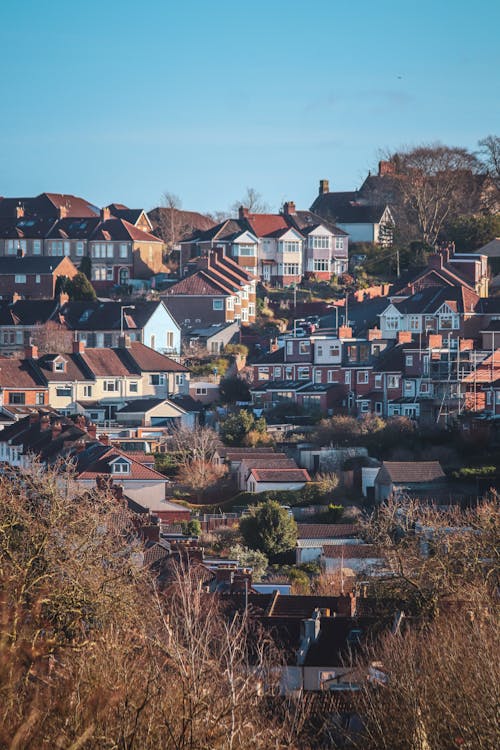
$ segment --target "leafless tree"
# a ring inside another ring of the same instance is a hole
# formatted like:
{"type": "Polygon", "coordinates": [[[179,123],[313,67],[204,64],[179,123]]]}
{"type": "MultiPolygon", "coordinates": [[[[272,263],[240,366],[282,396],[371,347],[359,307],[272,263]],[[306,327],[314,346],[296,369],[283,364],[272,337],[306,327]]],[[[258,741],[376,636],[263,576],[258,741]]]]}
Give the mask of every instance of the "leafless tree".
{"type": "Polygon", "coordinates": [[[71,350],[74,333],[64,326],[53,321],[47,321],[46,323],[36,325],[33,330],[31,336],[31,342],[38,347],[39,354],[62,352],[70,352],[71,350]]]}
{"type": "Polygon", "coordinates": [[[267,213],[270,209],[269,204],[265,202],[262,196],[258,191],[251,187],[248,187],[242,199],[232,204],[230,210],[233,215],[237,215],[239,210],[240,206],[247,208],[250,213],[267,213]]]}
{"type": "Polygon", "coordinates": [[[479,141],[480,153],[481,160],[484,167],[496,186],[497,190],[500,190],[500,136],[490,135],[479,141]]]}
{"type": "Polygon", "coordinates": [[[469,213],[477,204],[480,192],[480,184],[476,178],[479,168],[479,163],[476,157],[465,149],[445,146],[439,143],[404,149],[390,155],[389,160],[393,165],[394,171],[392,180],[396,193],[396,202],[400,202],[405,211],[409,224],[415,227],[418,236],[426,245],[434,246],[441,231],[449,219],[456,215],[469,213]]]}
{"type": "Polygon", "coordinates": [[[492,610],[484,610],[484,600],[475,612],[448,611],[431,623],[408,626],[404,624],[397,634],[388,634],[368,646],[357,663],[361,666],[371,662],[377,668],[372,680],[362,683],[360,692],[353,695],[355,709],[362,719],[362,731],[349,737],[353,746],[365,750],[428,750],[432,748],[470,748],[488,750],[497,746],[500,733],[500,715],[498,711],[498,687],[500,683],[500,629],[497,617],[492,610]]]}

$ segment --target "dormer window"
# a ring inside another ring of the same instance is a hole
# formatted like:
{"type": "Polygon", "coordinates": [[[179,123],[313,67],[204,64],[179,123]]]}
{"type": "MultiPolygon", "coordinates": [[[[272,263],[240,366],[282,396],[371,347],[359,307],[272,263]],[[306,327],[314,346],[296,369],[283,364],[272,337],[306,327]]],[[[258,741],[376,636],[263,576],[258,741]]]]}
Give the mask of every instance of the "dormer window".
{"type": "Polygon", "coordinates": [[[58,358],[53,361],[53,371],[56,372],[65,372],[66,370],[66,360],[65,360],[61,358],[58,358]]]}
{"type": "Polygon", "coordinates": [[[110,464],[111,472],[113,474],[127,475],[130,474],[130,470],[131,466],[130,462],[124,458],[120,457],[115,460],[110,464]]]}

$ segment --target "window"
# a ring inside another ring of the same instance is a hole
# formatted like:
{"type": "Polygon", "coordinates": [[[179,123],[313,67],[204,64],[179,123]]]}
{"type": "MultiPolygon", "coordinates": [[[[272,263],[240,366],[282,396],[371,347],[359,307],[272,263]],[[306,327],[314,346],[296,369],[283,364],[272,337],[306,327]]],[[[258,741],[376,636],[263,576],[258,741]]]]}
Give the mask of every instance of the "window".
{"type": "Polygon", "coordinates": [[[126,461],[121,459],[116,461],[111,465],[111,469],[113,474],[130,474],[130,464],[126,461]]]}
{"type": "Polygon", "coordinates": [[[388,375],[387,380],[387,387],[390,388],[399,388],[400,382],[400,376],[398,375],[388,375]]]}
{"type": "Polygon", "coordinates": [[[330,264],[328,259],[314,259],[313,264],[313,268],[314,272],[329,272],[330,268],[330,264]]]}
{"type": "Polygon", "coordinates": [[[364,371],[358,371],[357,376],[357,383],[360,384],[367,384],[368,382],[368,372],[364,371]]]}
{"type": "Polygon", "coordinates": [[[334,377],[334,370],[328,370],[327,375],[327,381],[328,383],[332,383],[335,382],[334,377]]]}
{"type": "Polygon", "coordinates": [[[300,252],[300,247],[301,243],[297,241],[286,241],[282,243],[283,248],[283,252],[290,252],[294,253],[296,252],[300,252]]]}
{"type": "Polygon", "coordinates": [[[233,311],[234,309],[234,299],[231,295],[231,297],[228,297],[226,301],[226,307],[228,311],[233,311]]]}
{"type": "Polygon", "coordinates": [[[117,392],[119,389],[119,384],[117,380],[107,380],[109,381],[104,381],[103,388],[104,391],[111,392],[117,392]]]}
{"type": "Polygon", "coordinates": [[[406,367],[412,367],[413,365],[413,355],[406,355],[405,359],[405,363],[406,367]]]}
{"type": "Polygon", "coordinates": [[[41,276],[40,274],[36,274],[35,279],[35,283],[37,284],[41,283],[41,276]]]}
{"type": "Polygon", "coordinates": [[[149,379],[149,384],[155,386],[161,386],[165,385],[165,374],[161,373],[156,373],[158,374],[150,374],[149,379]]]}
{"type": "Polygon", "coordinates": [[[242,244],[240,245],[235,245],[234,252],[235,256],[255,256],[255,246],[251,244],[242,244]]]}
{"type": "Polygon", "coordinates": [[[412,315],[410,316],[409,317],[409,327],[411,331],[420,331],[420,316],[416,315],[412,315]]]}
{"type": "Polygon", "coordinates": [[[106,280],[113,280],[113,267],[106,267],[106,280]]]}
{"type": "Polygon", "coordinates": [[[265,367],[259,367],[258,370],[258,379],[259,381],[264,380],[269,380],[269,368],[265,367]]]}
{"type": "Polygon", "coordinates": [[[286,352],[287,350],[287,355],[293,355],[293,341],[289,340],[291,341],[287,341],[287,345],[286,352]]]}
{"type": "Polygon", "coordinates": [[[289,366],[285,367],[285,378],[286,380],[290,380],[293,379],[293,367],[289,366]]]}
{"type": "Polygon", "coordinates": [[[241,318],[243,322],[248,322],[248,310],[247,308],[243,308],[241,312],[241,318]]]}
{"type": "Polygon", "coordinates": [[[385,320],[387,329],[392,331],[393,330],[398,330],[399,326],[400,318],[395,316],[387,316],[385,320]]]}
{"type": "Polygon", "coordinates": [[[309,367],[298,367],[297,374],[298,379],[301,380],[308,380],[310,376],[309,373],[309,367]]]}
{"type": "Polygon", "coordinates": [[[429,391],[429,384],[424,382],[421,382],[420,385],[420,391],[422,394],[430,392],[429,391]]]}
{"type": "Polygon", "coordinates": [[[71,397],[72,395],[72,390],[70,386],[60,386],[56,387],[56,396],[59,397],[71,397]]]}
{"type": "Polygon", "coordinates": [[[175,377],[175,384],[178,386],[180,386],[184,384],[184,374],[182,373],[180,374],[176,374],[175,377]]]}
{"type": "Polygon", "coordinates": [[[341,237],[336,237],[335,240],[335,249],[338,250],[343,250],[344,248],[344,239],[341,237]]]}
{"type": "Polygon", "coordinates": [[[344,378],[346,386],[351,384],[351,371],[347,370],[345,372],[345,378],[344,378]]]}
{"type": "Polygon", "coordinates": [[[167,331],[166,338],[166,347],[169,349],[173,349],[174,345],[174,333],[171,331],[167,331]]]}
{"type": "Polygon", "coordinates": [[[248,313],[251,317],[255,316],[255,304],[253,303],[249,303],[248,308],[248,313]]]}
{"type": "Polygon", "coordinates": [[[368,401],[361,401],[359,405],[359,409],[361,413],[368,413],[370,410],[370,402],[368,401]]]}
{"type": "Polygon", "coordinates": [[[138,382],[136,381],[131,381],[129,384],[129,392],[132,393],[137,393],[138,391],[138,382]]]}
{"type": "Polygon", "coordinates": [[[33,240],[33,255],[40,255],[41,253],[41,240],[33,240]]]}
{"type": "Polygon", "coordinates": [[[120,258],[124,259],[128,257],[128,248],[126,243],[122,243],[121,245],[120,243],[120,258]]]}
{"type": "Polygon", "coordinates": [[[9,395],[9,404],[18,405],[24,405],[25,403],[25,393],[23,392],[10,392],[9,395]]]}
{"type": "Polygon", "coordinates": [[[22,274],[16,274],[15,277],[15,283],[18,284],[25,284],[27,279],[26,275],[22,274]]]}
{"type": "Polygon", "coordinates": [[[196,395],[207,395],[207,388],[205,387],[197,387],[196,390],[196,395]]]}
{"type": "Polygon", "coordinates": [[[92,397],[92,391],[93,389],[91,385],[84,385],[83,388],[83,396],[87,398],[92,397]]]}
{"type": "Polygon", "coordinates": [[[378,388],[382,388],[383,376],[380,374],[376,374],[374,380],[374,387],[378,389],[378,388]]]}
{"type": "Polygon", "coordinates": [[[301,341],[299,343],[299,354],[303,355],[308,354],[310,350],[310,346],[309,342],[301,341]]]}
{"type": "Polygon", "coordinates": [[[82,241],[78,241],[76,244],[76,254],[78,257],[82,257],[84,253],[84,242],[82,241]]]}
{"type": "Polygon", "coordinates": [[[66,364],[65,360],[55,360],[53,364],[53,371],[58,372],[65,372],[66,366],[66,364]]]}
{"type": "Polygon", "coordinates": [[[283,275],[286,276],[298,276],[299,274],[299,264],[289,264],[285,263],[284,265],[283,263],[283,275]]]}
{"type": "Polygon", "coordinates": [[[213,310],[223,310],[224,308],[224,301],[221,299],[214,299],[213,302],[213,310]]]}
{"type": "Polygon", "coordinates": [[[330,249],[330,236],[314,236],[310,239],[312,239],[312,249],[330,249]]]}
{"type": "Polygon", "coordinates": [[[101,281],[106,280],[106,268],[102,266],[101,267],[97,266],[97,267],[93,266],[92,269],[92,280],[101,281]]]}
{"type": "Polygon", "coordinates": [[[63,245],[64,251],[64,255],[69,257],[71,249],[71,245],[70,241],[64,241],[63,245]]]}
{"type": "Polygon", "coordinates": [[[44,392],[36,392],[35,399],[36,406],[37,405],[43,405],[45,401],[45,396],[44,392]]]}
{"type": "Polygon", "coordinates": [[[108,259],[112,259],[114,256],[114,248],[113,244],[107,244],[106,247],[106,256],[108,259]]]}
{"type": "Polygon", "coordinates": [[[53,257],[64,256],[64,248],[63,241],[52,241],[49,246],[48,255],[53,257]]]}
{"type": "Polygon", "coordinates": [[[278,367],[274,367],[273,374],[274,379],[280,379],[281,375],[281,367],[277,366],[278,367]]]}
{"type": "Polygon", "coordinates": [[[382,402],[375,402],[375,414],[378,415],[382,415],[383,411],[383,406],[382,402]]]}

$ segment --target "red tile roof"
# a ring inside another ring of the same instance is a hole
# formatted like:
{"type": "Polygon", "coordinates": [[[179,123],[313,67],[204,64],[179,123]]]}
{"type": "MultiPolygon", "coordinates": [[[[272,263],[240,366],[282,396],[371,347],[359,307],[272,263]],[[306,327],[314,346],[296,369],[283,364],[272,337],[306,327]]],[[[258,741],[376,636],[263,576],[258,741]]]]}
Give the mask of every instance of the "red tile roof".
{"type": "Polygon", "coordinates": [[[141,371],[182,372],[189,372],[188,368],[185,367],[174,360],[139,342],[131,342],[130,349],[128,350],[137,364],[141,371]]]}
{"type": "Polygon", "coordinates": [[[377,477],[387,474],[392,482],[405,484],[412,483],[423,483],[444,478],[445,476],[439,461],[419,461],[397,462],[390,462],[384,461],[377,477]]]}
{"type": "Polygon", "coordinates": [[[232,295],[232,290],[215,278],[208,275],[204,270],[200,270],[180,281],[169,289],[167,293],[169,295],[207,296],[219,295],[217,296],[232,295]]]}
{"type": "Polygon", "coordinates": [[[249,224],[256,236],[263,237],[273,234],[276,232],[289,229],[289,226],[283,215],[279,214],[248,214],[247,219],[249,224]]]}
{"type": "Polygon", "coordinates": [[[107,349],[87,348],[82,354],[76,355],[77,362],[81,359],[96,376],[103,377],[103,376],[116,377],[134,375],[140,375],[139,369],[134,365],[133,360],[129,361],[123,354],[124,350],[118,349],[107,349]]]}
{"type": "Polygon", "coordinates": [[[255,479],[258,482],[273,482],[277,483],[284,482],[306,482],[311,480],[306,470],[297,468],[293,469],[284,468],[282,469],[278,468],[276,469],[252,469],[250,473],[255,479]]]}
{"type": "Polygon", "coordinates": [[[165,476],[133,459],[130,455],[124,453],[111,446],[109,450],[102,454],[98,458],[77,474],[78,479],[95,479],[104,475],[111,475],[118,481],[135,480],[160,481],[168,482],[165,476]],[[130,462],[130,474],[111,474],[111,463],[115,458],[124,457],[130,462]]]}
{"type": "Polygon", "coordinates": [[[161,241],[157,236],[143,231],[131,223],[123,219],[111,218],[99,224],[91,237],[91,241],[100,240],[116,241],[123,240],[129,240],[153,243],[161,243],[161,241]]]}
{"type": "Polygon", "coordinates": [[[346,560],[353,559],[357,559],[380,558],[380,554],[375,545],[365,544],[351,544],[345,545],[340,544],[336,545],[323,545],[323,556],[327,558],[336,559],[342,559],[346,560]]]}
{"type": "Polygon", "coordinates": [[[29,360],[25,360],[1,357],[0,360],[0,386],[3,388],[18,389],[29,388],[35,388],[44,389],[43,380],[31,366],[29,360]]]}

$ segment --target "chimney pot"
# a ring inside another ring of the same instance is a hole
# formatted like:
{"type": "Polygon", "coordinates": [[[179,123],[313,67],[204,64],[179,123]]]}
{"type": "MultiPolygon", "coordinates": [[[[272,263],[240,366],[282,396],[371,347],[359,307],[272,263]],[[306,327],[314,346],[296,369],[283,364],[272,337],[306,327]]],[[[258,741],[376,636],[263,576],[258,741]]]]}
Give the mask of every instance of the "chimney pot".
{"type": "Polygon", "coordinates": [[[105,207],[100,210],[100,217],[102,222],[109,220],[111,217],[111,211],[109,207],[105,207]]]}
{"type": "Polygon", "coordinates": [[[339,326],[338,331],[338,338],[341,339],[345,339],[352,338],[352,327],[348,326],[339,326]]]}
{"type": "Polygon", "coordinates": [[[319,185],[319,195],[326,194],[330,192],[329,187],[329,180],[325,179],[321,179],[319,185]]]}
{"type": "Polygon", "coordinates": [[[397,340],[399,344],[404,344],[411,343],[412,341],[412,335],[411,331],[399,331],[398,333],[397,340]]]}
{"type": "Polygon", "coordinates": [[[37,359],[38,357],[38,347],[35,345],[29,345],[25,350],[25,358],[28,359],[37,359]]]}
{"type": "Polygon", "coordinates": [[[296,212],[296,207],[294,202],[293,201],[289,201],[284,203],[284,214],[288,216],[290,215],[294,215],[296,212]]]}
{"type": "Polygon", "coordinates": [[[241,206],[240,205],[238,214],[240,220],[247,218],[248,218],[249,212],[248,208],[241,206]]]}

